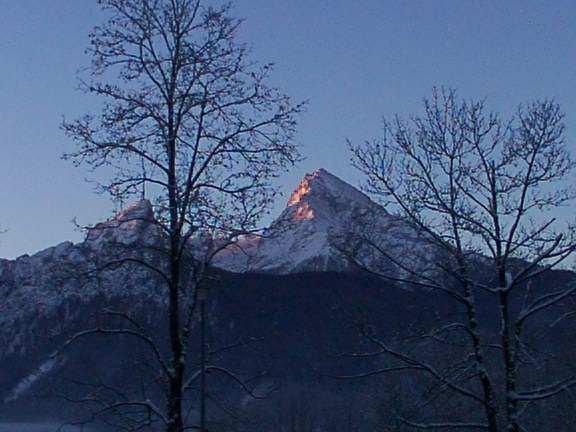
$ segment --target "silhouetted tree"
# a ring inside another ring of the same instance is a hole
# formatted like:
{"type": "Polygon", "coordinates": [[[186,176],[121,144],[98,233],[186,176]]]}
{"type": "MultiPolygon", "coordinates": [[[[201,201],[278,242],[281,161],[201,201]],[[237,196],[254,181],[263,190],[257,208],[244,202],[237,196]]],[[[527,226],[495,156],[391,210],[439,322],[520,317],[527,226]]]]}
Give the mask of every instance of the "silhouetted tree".
{"type": "Polygon", "coordinates": [[[565,132],[564,117],[557,103],[547,100],[520,107],[515,117],[509,122],[486,110],[484,101],[461,101],[454,90],[435,90],[431,99],[424,100],[424,115],[384,122],[384,138],[351,147],[354,165],[367,179],[366,190],[407,221],[420,236],[410,258],[391,255],[369,232],[352,233],[342,248],[351,257],[377,256],[391,264],[391,271],[372,270],[381,276],[408,285],[436,290],[450,297],[459,306],[452,315],[439,318],[440,327],[413,336],[412,342],[418,341],[421,350],[414,350],[414,345],[382,340],[375,329],[362,325],[362,334],[376,347],[371,356],[380,356],[392,362],[381,372],[398,371],[425,374],[432,382],[411,419],[404,419],[404,424],[416,428],[450,430],[456,429],[516,432],[530,430],[523,417],[531,405],[560,394],[576,384],[576,375],[566,367],[546,371],[545,365],[562,364],[544,354],[553,344],[549,335],[537,344],[536,338],[544,327],[552,329],[574,312],[568,301],[574,296],[576,284],[570,278],[555,284],[546,284],[549,271],[566,262],[576,247],[573,226],[562,225],[557,214],[563,206],[574,204],[573,181],[574,164],[564,143],[565,132]],[[453,418],[448,417],[454,398],[467,401],[466,415],[453,418]],[[439,343],[449,351],[447,363],[437,362],[433,354],[439,343]]]}
{"type": "Polygon", "coordinates": [[[183,431],[184,394],[190,379],[189,357],[194,354],[189,339],[199,286],[213,254],[239,234],[250,231],[276,195],[270,181],[274,176],[299,160],[299,153],[293,141],[295,118],[302,110],[302,104],[293,105],[286,96],[266,84],[272,66],[259,67],[248,59],[249,49],[235,40],[239,22],[230,16],[230,4],[217,8],[206,6],[199,0],[99,0],[110,20],[92,31],[88,50],[93,59],[81,86],[85,92],[101,97],[104,107],[98,116],[88,115],[73,122],[64,122],[63,129],[79,146],[65,158],[112,175],[111,180],[100,183],[103,190],[122,200],[145,191],[153,203],[156,223],[167,238],[165,246],[160,242],[154,246],[165,259],[148,261],[142,255],[126,260],[143,266],[163,281],[166,301],[166,324],[170,339],[169,350],[163,350],[134,322],[131,332],[154,350],[166,394],[167,406],[163,408],[146,401],[123,400],[108,404],[109,411],[119,412],[140,409],[146,412],[144,418],[164,421],[166,431],[183,431]]]}

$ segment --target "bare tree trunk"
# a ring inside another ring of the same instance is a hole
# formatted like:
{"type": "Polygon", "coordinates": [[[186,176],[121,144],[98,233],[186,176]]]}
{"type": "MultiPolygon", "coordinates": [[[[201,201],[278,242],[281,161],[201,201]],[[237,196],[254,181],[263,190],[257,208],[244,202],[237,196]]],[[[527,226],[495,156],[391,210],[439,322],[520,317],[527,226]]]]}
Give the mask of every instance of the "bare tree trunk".
{"type": "Polygon", "coordinates": [[[205,288],[202,288],[202,296],[199,300],[200,308],[200,372],[200,432],[206,432],[206,401],[207,403],[206,393],[207,389],[206,384],[207,348],[206,341],[206,307],[205,288]]]}
{"type": "Polygon", "coordinates": [[[506,419],[507,421],[506,432],[519,432],[517,412],[517,401],[515,397],[516,391],[516,371],[514,347],[511,340],[511,335],[512,331],[509,307],[509,294],[505,287],[499,295],[502,325],[501,331],[502,349],[502,357],[504,366],[505,380],[506,419]]]}
{"type": "MultiPolygon", "coordinates": [[[[483,349],[481,342],[481,337],[479,329],[476,309],[473,297],[468,297],[473,300],[467,305],[468,311],[467,310],[470,331],[473,347],[475,359],[478,369],[478,375],[482,387],[485,415],[487,423],[487,430],[490,432],[498,432],[497,410],[493,385],[488,372],[483,349]]],[[[473,296],[472,290],[468,287],[469,296],[473,296]]]]}

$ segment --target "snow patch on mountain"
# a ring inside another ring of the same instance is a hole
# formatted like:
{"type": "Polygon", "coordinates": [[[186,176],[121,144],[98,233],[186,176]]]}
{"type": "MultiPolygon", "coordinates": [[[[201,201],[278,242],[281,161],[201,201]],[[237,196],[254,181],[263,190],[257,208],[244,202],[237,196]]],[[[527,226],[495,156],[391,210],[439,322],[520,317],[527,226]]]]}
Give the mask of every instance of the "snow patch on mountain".
{"type": "Polygon", "coordinates": [[[63,360],[56,358],[53,354],[36,369],[22,380],[13,388],[8,397],[5,398],[4,403],[14,401],[29,391],[34,384],[44,376],[48,374],[57,367],[63,365],[63,360]]]}
{"type": "Polygon", "coordinates": [[[6,354],[23,353],[24,347],[35,346],[34,340],[39,337],[51,337],[41,328],[43,319],[57,319],[63,323],[77,315],[77,310],[59,307],[77,302],[88,302],[101,295],[116,296],[135,295],[144,301],[157,293],[160,286],[147,269],[134,263],[114,264],[128,257],[132,258],[143,257],[158,263],[158,253],[154,248],[162,242],[161,231],[154,218],[151,204],[145,199],[133,204],[108,221],[96,225],[88,230],[85,241],[79,244],[65,242],[32,255],[24,255],[14,260],[0,260],[0,297],[4,300],[0,305],[0,344],[6,354]]]}

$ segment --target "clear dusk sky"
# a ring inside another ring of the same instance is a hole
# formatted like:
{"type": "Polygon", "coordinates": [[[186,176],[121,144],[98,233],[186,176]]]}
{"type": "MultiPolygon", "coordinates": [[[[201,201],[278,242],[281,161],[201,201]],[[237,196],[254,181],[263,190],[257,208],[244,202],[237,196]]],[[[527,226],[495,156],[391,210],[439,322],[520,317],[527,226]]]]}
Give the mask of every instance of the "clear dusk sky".
{"type": "MultiPolygon", "coordinates": [[[[350,166],[346,138],[356,142],[379,136],[381,118],[421,112],[421,102],[435,86],[455,87],[462,98],[486,98],[490,107],[509,117],[521,103],[547,97],[555,98],[565,110],[569,146],[576,150],[576,3],[572,0],[539,1],[521,0],[235,0],[234,15],[246,18],[239,36],[254,45],[253,60],[276,63],[272,82],[295,100],[310,100],[308,110],[300,120],[298,138],[307,161],[280,178],[284,193],[272,214],[279,214],[290,193],[304,174],[322,167],[355,186],[363,181],[350,166]]],[[[66,240],[80,242],[84,235],[74,227],[74,217],[80,225],[90,225],[112,216],[114,209],[108,197],[93,194],[93,186],[83,180],[93,174],[60,160],[61,153],[72,149],[72,144],[58,128],[64,115],[68,120],[99,108],[91,98],[77,91],[76,71],[91,60],[84,52],[90,29],[105,20],[95,0],[0,0],[0,227],[7,231],[0,236],[0,258],[14,258],[25,253],[31,254],[66,240]]]]}

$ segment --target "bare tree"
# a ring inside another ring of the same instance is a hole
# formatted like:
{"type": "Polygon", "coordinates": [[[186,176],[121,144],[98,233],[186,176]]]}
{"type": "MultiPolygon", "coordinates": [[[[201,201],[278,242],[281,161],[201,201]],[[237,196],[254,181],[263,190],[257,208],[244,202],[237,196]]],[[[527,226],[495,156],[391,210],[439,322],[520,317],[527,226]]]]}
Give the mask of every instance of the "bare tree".
{"type": "MultiPolygon", "coordinates": [[[[484,101],[461,101],[454,90],[434,90],[432,98],[424,101],[424,115],[384,122],[384,138],[359,145],[351,145],[354,166],[367,178],[367,191],[393,209],[419,233],[423,260],[430,260],[432,267],[392,255],[367,233],[357,234],[348,243],[348,253],[364,256],[376,255],[402,272],[376,272],[380,276],[445,294],[458,305],[457,313],[439,319],[440,327],[419,335],[418,340],[427,340],[421,354],[439,341],[450,351],[450,363],[442,364],[408,350],[404,345],[383,340],[368,326],[362,326],[364,335],[376,348],[369,356],[383,356],[394,362],[381,370],[412,370],[430,377],[432,382],[414,419],[404,419],[407,425],[427,429],[455,429],[517,432],[530,430],[522,418],[531,405],[560,394],[576,383],[576,377],[565,368],[545,375],[542,366],[554,359],[534,353],[534,338],[546,324],[553,326],[566,315],[563,309],[575,292],[576,283],[546,284],[546,273],[566,262],[576,248],[573,227],[562,223],[556,214],[565,205],[575,203],[572,187],[574,166],[564,142],[565,127],[560,107],[553,101],[536,102],[520,108],[511,122],[505,122],[495,113],[487,112],[484,101]],[[468,400],[473,408],[459,418],[423,419],[424,408],[433,403],[447,404],[448,394],[468,400]]],[[[548,335],[544,346],[552,346],[548,335]]]]}
{"type": "MultiPolygon", "coordinates": [[[[299,153],[293,141],[295,118],[302,110],[303,104],[293,105],[286,96],[266,84],[272,66],[259,67],[248,59],[249,48],[235,41],[240,22],[230,16],[230,5],[217,8],[205,6],[201,0],[99,0],[102,7],[109,15],[109,21],[93,30],[88,51],[94,57],[81,86],[84,91],[102,98],[104,105],[99,116],[88,115],[73,122],[64,122],[63,129],[79,146],[65,158],[113,174],[111,180],[100,183],[102,190],[121,200],[144,191],[152,200],[157,224],[167,238],[166,244],[157,243],[153,246],[164,258],[160,260],[147,260],[142,258],[118,259],[115,264],[128,261],[145,267],[162,281],[166,305],[166,321],[170,342],[168,351],[159,351],[146,331],[130,331],[153,349],[166,387],[167,406],[163,408],[132,401],[119,402],[112,409],[118,410],[144,406],[148,415],[164,421],[166,431],[181,431],[185,429],[183,418],[188,359],[195,351],[188,345],[199,287],[204,281],[205,270],[215,252],[238,235],[252,230],[264,210],[274,199],[273,177],[299,160],[299,153]]],[[[122,317],[136,330],[140,326],[126,315],[122,317]]]]}

